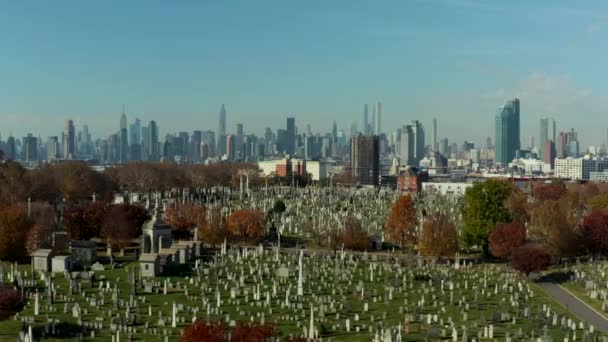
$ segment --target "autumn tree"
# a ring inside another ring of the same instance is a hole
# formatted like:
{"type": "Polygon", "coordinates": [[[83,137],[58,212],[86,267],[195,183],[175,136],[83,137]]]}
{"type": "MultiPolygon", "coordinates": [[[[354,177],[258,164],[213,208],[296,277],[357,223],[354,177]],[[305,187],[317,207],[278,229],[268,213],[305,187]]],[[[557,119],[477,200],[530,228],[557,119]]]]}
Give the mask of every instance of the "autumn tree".
{"type": "Polygon", "coordinates": [[[0,260],[9,261],[17,261],[22,260],[25,256],[25,245],[27,234],[34,223],[28,218],[26,209],[23,205],[15,204],[1,209],[0,212],[0,260]]]}
{"type": "Polygon", "coordinates": [[[580,228],[586,245],[591,251],[595,252],[608,253],[608,211],[598,210],[594,210],[584,218],[580,228]]]}
{"type": "Polygon", "coordinates": [[[142,226],[150,217],[145,209],[139,206],[127,204],[120,204],[111,206],[102,224],[101,232],[101,236],[110,242],[113,248],[120,249],[124,248],[134,239],[139,237],[142,233],[142,226]]]}
{"type": "Polygon", "coordinates": [[[249,240],[249,239],[254,240],[263,236],[264,232],[264,216],[262,212],[258,210],[248,209],[241,210],[237,210],[232,212],[227,221],[227,227],[232,236],[242,239],[249,240]]]}
{"type": "Polygon", "coordinates": [[[23,305],[23,302],[20,291],[14,288],[4,286],[0,288],[0,320],[6,319],[19,311],[23,305]]]}
{"type": "Polygon", "coordinates": [[[558,200],[566,191],[566,187],[561,184],[541,184],[536,186],[533,190],[533,197],[538,201],[542,202],[548,200],[558,200]]]}
{"type": "Polygon", "coordinates": [[[414,200],[410,194],[399,197],[393,205],[391,209],[387,224],[385,226],[385,232],[387,235],[389,240],[399,243],[402,248],[407,244],[415,245],[417,241],[417,226],[418,220],[414,200]]]}
{"type": "Polygon", "coordinates": [[[267,342],[272,341],[278,332],[276,325],[267,323],[265,324],[256,324],[252,323],[238,322],[232,331],[230,342],[267,342]]]}
{"type": "Polygon", "coordinates": [[[578,200],[575,194],[569,193],[564,195],[558,200],[547,200],[543,202],[532,211],[532,220],[529,235],[531,239],[545,244],[548,252],[556,256],[571,256],[576,254],[580,248],[580,236],[576,228],[578,224],[579,220],[578,200]]]}
{"type": "Polygon", "coordinates": [[[455,255],[458,250],[458,234],[454,225],[450,220],[447,215],[440,213],[433,213],[423,222],[418,243],[418,249],[421,255],[426,256],[451,257],[455,255]]]}
{"type": "Polygon", "coordinates": [[[27,171],[17,162],[10,161],[0,164],[0,205],[10,205],[27,200],[29,189],[28,179],[26,177],[27,171]]]}
{"type": "Polygon", "coordinates": [[[83,162],[77,161],[71,161],[71,162],[56,164],[43,169],[43,171],[51,173],[53,177],[58,190],[68,203],[79,203],[88,200],[94,192],[101,198],[106,194],[111,192],[116,188],[105,175],[93,170],[90,166],[83,162]]]}
{"type": "Polygon", "coordinates": [[[203,241],[209,244],[214,245],[220,244],[228,237],[227,222],[226,218],[222,214],[220,209],[215,209],[211,211],[209,216],[205,218],[205,220],[197,224],[197,238],[201,241],[203,241]]]}
{"type": "Polygon", "coordinates": [[[506,223],[511,221],[511,214],[506,206],[506,202],[510,195],[512,188],[510,184],[499,180],[490,179],[484,182],[478,183],[467,189],[464,199],[463,216],[464,226],[461,237],[466,246],[470,247],[475,246],[481,247],[485,255],[487,255],[488,237],[494,227],[499,223],[506,223]]]}
{"type": "Polygon", "coordinates": [[[545,269],[550,264],[550,257],[549,255],[542,246],[535,244],[526,244],[515,249],[512,254],[512,259],[511,261],[512,267],[528,276],[533,272],[537,272],[545,269]]]}
{"type": "Polygon", "coordinates": [[[347,216],[344,221],[344,226],[342,230],[338,231],[334,238],[336,247],[340,248],[342,245],[346,249],[350,250],[363,251],[369,248],[371,240],[369,235],[362,226],[361,221],[351,216],[347,216]]]}
{"type": "Polygon", "coordinates": [[[588,200],[587,205],[590,210],[603,210],[608,209],[608,192],[604,192],[593,197],[588,200]]]}
{"type": "Polygon", "coordinates": [[[211,323],[200,320],[197,320],[191,325],[185,328],[179,339],[180,342],[223,342],[228,340],[228,328],[226,324],[222,322],[217,322],[211,323]]]}
{"type": "Polygon", "coordinates": [[[157,189],[161,179],[161,173],[156,163],[144,162],[131,162],[115,168],[116,172],[116,176],[121,187],[133,192],[146,192],[157,189]]]}
{"type": "Polygon", "coordinates": [[[44,203],[36,202],[31,204],[31,216],[34,220],[33,225],[27,235],[26,242],[26,248],[29,255],[31,255],[39,249],[42,248],[51,248],[52,232],[56,230],[56,225],[55,210],[49,205],[44,203]]]}
{"type": "Polygon", "coordinates": [[[174,227],[173,236],[178,239],[185,239],[191,236],[190,229],[204,225],[206,221],[206,208],[202,205],[190,202],[181,204],[176,202],[168,207],[165,212],[165,221],[174,227]]]}
{"type": "Polygon", "coordinates": [[[506,206],[510,214],[512,221],[525,225],[529,222],[531,218],[530,213],[530,206],[528,202],[528,198],[527,194],[520,190],[516,188],[514,188],[508,198],[506,204],[506,206]]]}
{"type": "Polygon", "coordinates": [[[63,221],[65,227],[71,239],[76,240],[88,240],[95,237],[100,237],[102,225],[111,206],[107,202],[97,201],[84,207],[71,207],[64,212],[63,221]]]}
{"type": "Polygon", "coordinates": [[[491,254],[496,257],[503,259],[509,259],[511,256],[514,250],[518,248],[524,244],[526,236],[524,226],[518,222],[512,222],[514,223],[502,224],[498,224],[494,230],[491,233],[489,237],[489,249],[491,254]]]}

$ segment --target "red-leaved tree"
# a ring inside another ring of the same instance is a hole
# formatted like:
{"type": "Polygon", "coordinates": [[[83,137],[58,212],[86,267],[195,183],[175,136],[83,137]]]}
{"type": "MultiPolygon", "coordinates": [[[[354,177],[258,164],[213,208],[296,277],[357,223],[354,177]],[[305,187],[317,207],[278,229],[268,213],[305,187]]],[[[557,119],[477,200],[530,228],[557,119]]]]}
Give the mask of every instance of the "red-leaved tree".
{"type": "Polygon", "coordinates": [[[19,311],[23,303],[21,295],[19,291],[13,288],[9,287],[0,287],[0,320],[3,320],[9,317],[19,311]]]}
{"type": "Polygon", "coordinates": [[[141,206],[126,204],[121,204],[117,205],[111,206],[102,224],[101,235],[105,239],[109,240],[113,248],[120,249],[125,247],[134,239],[138,237],[142,234],[142,226],[146,221],[150,219],[148,212],[141,206]]]}
{"type": "Polygon", "coordinates": [[[542,184],[534,187],[533,194],[534,198],[540,201],[551,200],[557,200],[565,193],[567,189],[563,185],[557,184],[542,184]]]}
{"type": "Polygon", "coordinates": [[[550,257],[549,255],[542,246],[535,244],[527,244],[515,249],[512,254],[512,267],[528,276],[530,273],[540,271],[546,268],[550,262],[550,257]]]}
{"type": "Polygon", "coordinates": [[[523,245],[525,241],[525,228],[520,223],[514,222],[513,223],[503,224],[498,224],[494,230],[491,233],[489,237],[489,250],[493,256],[504,259],[509,259],[515,249],[523,245]]]}
{"type": "Polygon", "coordinates": [[[168,207],[165,212],[165,220],[175,228],[173,232],[174,237],[178,239],[190,238],[190,229],[203,225],[206,221],[206,208],[202,205],[190,202],[182,204],[176,203],[168,207]]]}
{"type": "Polygon", "coordinates": [[[277,330],[276,325],[272,324],[254,324],[239,322],[233,330],[231,337],[231,342],[262,342],[271,341],[271,339],[277,335],[277,330]]]}
{"type": "Polygon", "coordinates": [[[339,248],[343,245],[345,249],[352,250],[363,251],[368,249],[371,241],[369,234],[365,231],[360,221],[354,217],[349,216],[344,219],[344,229],[343,229],[337,233],[334,239],[337,247],[339,248]]]}
{"type": "Polygon", "coordinates": [[[591,251],[605,253],[608,251],[608,212],[601,210],[594,210],[584,218],[580,227],[585,243],[591,251]]]}
{"type": "Polygon", "coordinates": [[[228,340],[228,327],[222,322],[209,323],[201,320],[198,320],[185,329],[179,339],[180,342],[223,342],[228,340]]]}

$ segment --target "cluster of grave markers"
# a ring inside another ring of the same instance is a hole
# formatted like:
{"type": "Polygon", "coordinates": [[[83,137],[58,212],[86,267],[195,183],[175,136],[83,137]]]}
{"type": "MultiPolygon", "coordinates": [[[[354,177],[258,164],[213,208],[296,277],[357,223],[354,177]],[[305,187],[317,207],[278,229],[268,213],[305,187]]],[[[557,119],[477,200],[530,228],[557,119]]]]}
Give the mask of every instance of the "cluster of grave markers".
{"type": "Polygon", "coordinates": [[[221,321],[232,327],[239,321],[261,324],[276,323],[283,338],[300,336],[328,340],[348,340],[348,336],[363,335],[375,341],[393,341],[449,339],[453,341],[488,340],[559,340],[570,341],[596,339],[602,335],[592,327],[562,313],[559,309],[538,299],[539,293],[520,276],[501,266],[489,265],[475,265],[462,261],[453,264],[407,263],[386,255],[339,253],[335,255],[318,255],[311,251],[281,254],[261,248],[241,250],[229,249],[208,262],[197,262],[191,275],[185,277],[144,279],[137,275],[137,267],[95,272],[93,278],[80,272],[50,275],[21,272],[16,269],[0,273],[5,283],[14,283],[25,291],[28,300],[25,310],[13,318],[23,323],[22,341],[32,341],[31,336],[59,336],[66,333],[60,323],[71,323],[76,338],[110,336],[114,342],[126,341],[129,337],[161,341],[176,340],[184,328],[196,320],[221,321]]]}

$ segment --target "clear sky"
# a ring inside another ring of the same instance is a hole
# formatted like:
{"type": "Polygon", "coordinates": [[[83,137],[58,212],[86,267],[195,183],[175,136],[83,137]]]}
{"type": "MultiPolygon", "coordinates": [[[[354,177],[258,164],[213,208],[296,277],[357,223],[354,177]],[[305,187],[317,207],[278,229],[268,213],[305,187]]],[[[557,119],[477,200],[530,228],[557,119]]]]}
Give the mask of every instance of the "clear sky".
{"type": "Polygon", "coordinates": [[[507,99],[516,96],[522,100],[522,145],[527,146],[530,135],[538,136],[540,116],[555,116],[559,129],[577,128],[583,145],[605,143],[608,111],[608,81],[605,73],[608,48],[608,1],[521,0],[497,1],[469,0],[422,0],[368,1],[348,0],[270,1],[259,0],[183,1],[71,1],[56,0],[50,1],[5,1],[0,4],[0,133],[21,136],[30,131],[44,136],[60,134],[66,117],[74,118],[77,125],[88,124],[94,136],[105,136],[118,128],[121,109],[125,103],[129,122],[136,116],[146,122],[155,118],[163,133],[199,129],[217,129],[220,104],[227,105],[229,131],[235,131],[236,123],[243,122],[247,132],[261,133],[265,126],[284,127],[287,114],[295,116],[301,131],[309,123],[314,131],[329,132],[334,118],[345,131],[355,120],[361,125],[363,104],[381,100],[384,108],[383,125],[387,130],[417,118],[430,130],[431,117],[438,117],[440,138],[447,135],[459,142],[467,138],[479,141],[493,134],[493,117],[498,107],[507,99]]]}

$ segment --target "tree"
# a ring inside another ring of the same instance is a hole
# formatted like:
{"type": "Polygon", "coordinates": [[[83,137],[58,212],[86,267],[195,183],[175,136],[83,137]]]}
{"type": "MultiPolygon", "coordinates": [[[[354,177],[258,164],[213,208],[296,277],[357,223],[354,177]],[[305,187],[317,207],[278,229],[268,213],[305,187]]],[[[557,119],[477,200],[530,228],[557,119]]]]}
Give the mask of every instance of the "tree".
{"type": "Polygon", "coordinates": [[[228,231],[234,236],[243,239],[257,239],[263,236],[264,232],[264,216],[262,212],[258,210],[246,209],[233,211],[227,220],[228,231]]]}
{"type": "Polygon", "coordinates": [[[26,176],[27,172],[18,162],[10,161],[0,164],[0,205],[11,205],[15,203],[22,202],[27,199],[29,188],[28,180],[26,176]]]}
{"type": "Polygon", "coordinates": [[[587,203],[588,208],[591,210],[601,210],[608,209],[608,192],[604,192],[589,199],[587,203]]]}
{"type": "Polygon", "coordinates": [[[113,248],[120,249],[124,248],[134,239],[138,237],[142,234],[142,225],[151,218],[150,217],[145,209],[139,206],[127,204],[120,204],[111,206],[102,224],[101,232],[101,236],[110,242],[113,248]]]}
{"type": "Polygon", "coordinates": [[[22,260],[25,256],[25,247],[26,237],[28,232],[34,223],[28,218],[26,209],[23,205],[15,204],[0,210],[0,260],[9,261],[17,261],[22,260]]]}
{"type": "Polygon", "coordinates": [[[286,206],[283,200],[279,199],[277,200],[276,200],[273,206],[273,212],[280,215],[281,214],[286,211],[286,206]]]}
{"type": "Polygon", "coordinates": [[[22,298],[20,293],[17,289],[4,286],[5,287],[0,287],[0,320],[3,320],[11,316],[20,310],[23,304],[22,298]]]}
{"type": "Polygon", "coordinates": [[[417,217],[417,213],[412,196],[408,194],[398,198],[392,207],[388,221],[385,227],[385,231],[388,236],[389,240],[398,242],[402,248],[406,244],[416,244],[417,238],[417,232],[416,228],[418,220],[417,217]]]}
{"type": "Polygon", "coordinates": [[[533,195],[535,199],[541,202],[548,200],[557,200],[566,192],[566,188],[561,184],[540,184],[535,187],[533,191],[533,195]]]}
{"type": "Polygon", "coordinates": [[[225,323],[219,322],[209,323],[201,320],[197,320],[191,325],[185,328],[179,339],[180,342],[223,342],[228,340],[228,328],[225,323]]]}
{"type": "Polygon", "coordinates": [[[176,202],[174,205],[169,206],[165,212],[165,220],[175,228],[173,232],[174,237],[178,239],[185,239],[190,237],[190,229],[203,225],[206,220],[206,209],[204,206],[191,202],[180,204],[176,202]]]}
{"type": "Polygon", "coordinates": [[[250,323],[238,322],[234,328],[232,332],[230,342],[262,342],[271,341],[273,337],[277,336],[277,329],[276,325],[272,324],[256,324],[250,323]]]}
{"type": "Polygon", "coordinates": [[[528,244],[519,247],[513,251],[512,258],[512,267],[528,276],[531,273],[540,271],[546,268],[550,262],[550,257],[549,255],[542,246],[535,244],[528,244]]]}
{"type": "Polygon", "coordinates": [[[513,222],[517,222],[525,226],[530,220],[530,209],[528,203],[528,198],[527,194],[517,188],[513,188],[510,195],[507,200],[506,206],[509,211],[511,217],[513,222]]]}
{"type": "Polygon", "coordinates": [[[493,256],[503,259],[509,259],[511,256],[514,250],[518,248],[524,244],[526,236],[524,227],[521,223],[513,222],[514,223],[502,224],[498,224],[494,230],[491,233],[489,237],[489,250],[493,256]]]}
{"type": "Polygon", "coordinates": [[[595,210],[584,218],[580,228],[586,244],[591,251],[604,253],[608,253],[608,211],[595,210]]]}
{"type": "Polygon", "coordinates": [[[52,207],[47,204],[36,202],[31,204],[31,217],[35,218],[34,224],[27,235],[26,242],[26,248],[29,255],[31,255],[41,248],[50,248],[51,246],[52,233],[56,228],[55,213],[52,207]]]}
{"type": "Polygon", "coordinates": [[[78,161],[72,161],[65,163],[55,164],[43,169],[44,172],[49,172],[54,176],[54,180],[60,193],[68,203],[79,203],[89,199],[92,194],[95,193],[102,197],[107,194],[112,192],[115,188],[110,179],[103,174],[95,171],[89,167],[86,163],[78,161]]]}
{"type": "Polygon", "coordinates": [[[461,237],[463,241],[468,247],[477,246],[481,247],[485,255],[487,255],[488,237],[492,229],[499,223],[506,223],[511,221],[511,214],[506,206],[506,202],[510,195],[512,188],[508,182],[490,179],[482,183],[477,183],[466,191],[464,200],[463,215],[464,226],[461,237]]]}
{"type": "Polygon", "coordinates": [[[110,208],[109,204],[101,201],[97,201],[83,208],[79,207],[72,207],[65,211],[63,218],[64,225],[71,239],[76,240],[88,240],[95,237],[100,237],[102,225],[110,208]]]}
{"type": "Polygon", "coordinates": [[[228,236],[227,225],[226,218],[222,214],[220,209],[216,209],[210,212],[210,216],[206,218],[203,222],[200,222],[197,226],[197,236],[199,240],[204,241],[209,244],[214,245],[221,244],[228,236]]]}
{"type": "Polygon", "coordinates": [[[344,228],[337,233],[334,239],[336,247],[340,248],[342,245],[346,249],[360,251],[368,250],[371,240],[369,234],[364,229],[360,221],[352,216],[347,216],[344,221],[344,228]]]}
{"type": "Polygon", "coordinates": [[[426,256],[451,257],[455,255],[458,250],[458,234],[455,227],[446,215],[439,213],[433,213],[423,222],[418,245],[418,249],[421,255],[426,256]]]}
{"type": "Polygon", "coordinates": [[[539,242],[543,242],[547,251],[553,255],[558,256],[570,256],[574,255],[578,252],[580,245],[580,237],[576,230],[578,222],[577,214],[571,213],[577,209],[571,207],[572,203],[568,194],[557,200],[547,200],[532,210],[532,225],[529,231],[530,238],[539,242]]]}

